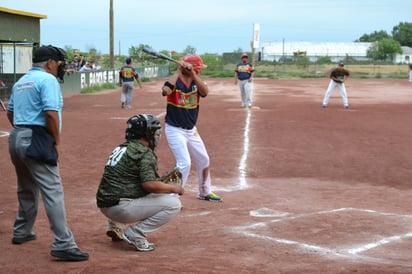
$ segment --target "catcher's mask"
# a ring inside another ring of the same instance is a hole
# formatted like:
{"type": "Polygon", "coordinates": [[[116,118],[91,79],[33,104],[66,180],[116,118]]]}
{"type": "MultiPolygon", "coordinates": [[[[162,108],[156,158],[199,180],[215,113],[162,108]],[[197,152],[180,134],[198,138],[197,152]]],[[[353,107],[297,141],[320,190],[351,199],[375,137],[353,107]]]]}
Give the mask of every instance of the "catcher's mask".
{"type": "Polygon", "coordinates": [[[162,127],[159,120],[151,114],[142,114],[136,115],[128,119],[127,124],[128,126],[126,130],[126,140],[136,140],[141,138],[145,138],[149,143],[149,147],[154,150],[158,144],[160,140],[162,127]]]}

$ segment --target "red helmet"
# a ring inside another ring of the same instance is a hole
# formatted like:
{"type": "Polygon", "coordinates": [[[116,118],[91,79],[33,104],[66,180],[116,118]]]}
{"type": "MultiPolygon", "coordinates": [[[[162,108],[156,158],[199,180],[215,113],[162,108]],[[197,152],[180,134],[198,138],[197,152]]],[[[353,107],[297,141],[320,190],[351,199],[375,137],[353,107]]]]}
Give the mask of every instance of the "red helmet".
{"type": "Polygon", "coordinates": [[[241,59],[246,58],[248,58],[248,54],[247,53],[244,53],[241,55],[241,59]]]}
{"type": "Polygon", "coordinates": [[[191,54],[189,55],[184,56],[183,61],[189,63],[193,66],[194,69],[202,69],[207,67],[203,62],[200,56],[191,54]]]}

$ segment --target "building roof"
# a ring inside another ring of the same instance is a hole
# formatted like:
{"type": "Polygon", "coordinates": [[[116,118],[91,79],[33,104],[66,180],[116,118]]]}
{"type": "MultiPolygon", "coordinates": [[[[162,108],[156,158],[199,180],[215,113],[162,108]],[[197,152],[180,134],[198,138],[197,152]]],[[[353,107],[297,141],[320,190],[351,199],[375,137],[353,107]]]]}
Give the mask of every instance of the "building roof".
{"type": "Polygon", "coordinates": [[[22,11],[10,9],[3,7],[0,6],[0,12],[23,16],[36,18],[41,19],[47,19],[47,15],[43,15],[29,12],[22,11]]]}
{"type": "Polygon", "coordinates": [[[338,55],[364,56],[372,43],[356,42],[263,42],[261,44],[262,50],[267,54],[283,55],[284,54],[289,55],[293,55],[294,52],[306,52],[306,54],[310,56],[321,55],[331,55],[329,56],[338,55]]]}
{"type": "Polygon", "coordinates": [[[403,52],[403,54],[408,54],[406,55],[412,54],[412,49],[411,47],[403,46],[401,48],[403,52]]]}

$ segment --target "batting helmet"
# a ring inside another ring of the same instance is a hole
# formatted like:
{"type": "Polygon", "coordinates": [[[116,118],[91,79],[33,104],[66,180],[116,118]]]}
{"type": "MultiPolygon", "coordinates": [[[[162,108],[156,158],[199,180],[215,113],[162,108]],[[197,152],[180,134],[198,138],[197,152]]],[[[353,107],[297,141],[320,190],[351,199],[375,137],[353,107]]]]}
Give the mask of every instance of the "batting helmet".
{"type": "Polygon", "coordinates": [[[130,117],[127,122],[126,137],[127,140],[136,140],[141,138],[145,138],[149,142],[149,146],[152,150],[156,147],[160,138],[160,131],[162,127],[159,120],[151,114],[141,114],[130,117]]]}
{"type": "Polygon", "coordinates": [[[241,56],[242,60],[244,58],[248,58],[248,54],[247,53],[243,53],[241,56]]]}
{"type": "Polygon", "coordinates": [[[207,67],[208,66],[204,64],[200,56],[191,54],[189,55],[184,56],[183,61],[191,64],[192,65],[194,69],[202,69],[207,67]]]}

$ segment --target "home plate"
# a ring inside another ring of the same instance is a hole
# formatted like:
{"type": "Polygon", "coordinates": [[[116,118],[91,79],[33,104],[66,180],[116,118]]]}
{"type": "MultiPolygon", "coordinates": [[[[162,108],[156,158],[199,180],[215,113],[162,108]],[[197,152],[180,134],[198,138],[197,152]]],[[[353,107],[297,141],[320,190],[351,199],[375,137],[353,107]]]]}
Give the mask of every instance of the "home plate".
{"type": "Polygon", "coordinates": [[[290,214],[286,212],[276,211],[271,209],[265,208],[261,208],[256,210],[250,211],[250,215],[256,217],[282,217],[287,215],[290,214]]]}

